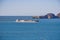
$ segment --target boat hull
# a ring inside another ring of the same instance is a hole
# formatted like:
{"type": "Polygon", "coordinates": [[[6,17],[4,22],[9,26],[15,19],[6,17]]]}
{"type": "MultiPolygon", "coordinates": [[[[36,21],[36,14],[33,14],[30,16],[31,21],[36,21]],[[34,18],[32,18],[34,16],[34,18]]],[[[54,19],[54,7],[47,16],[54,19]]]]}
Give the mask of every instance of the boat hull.
{"type": "Polygon", "coordinates": [[[21,23],[37,23],[39,21],[31,20],[16,20],[16,22],[21,23]]]}

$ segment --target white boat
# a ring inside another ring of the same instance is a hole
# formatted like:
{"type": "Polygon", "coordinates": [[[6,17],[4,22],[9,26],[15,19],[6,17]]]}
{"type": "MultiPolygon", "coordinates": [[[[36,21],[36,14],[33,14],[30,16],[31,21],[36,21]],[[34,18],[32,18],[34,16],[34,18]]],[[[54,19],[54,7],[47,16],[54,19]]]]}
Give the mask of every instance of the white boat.
{"type": "Polygon", "coordinates": [[[34,23],[39,21],[37,20],[20,20],[16,19],[16,22],[23,22],[34,23]]]}

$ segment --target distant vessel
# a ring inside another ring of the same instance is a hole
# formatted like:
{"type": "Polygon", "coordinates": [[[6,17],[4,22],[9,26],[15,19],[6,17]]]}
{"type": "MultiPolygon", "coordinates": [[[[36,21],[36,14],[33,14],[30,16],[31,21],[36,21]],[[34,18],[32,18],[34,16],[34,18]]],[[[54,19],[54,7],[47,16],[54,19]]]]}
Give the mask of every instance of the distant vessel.
{"type": "Polygon", "coordinates": [[[36,22],[40,22],[37,20],[20,20],[16,19],[16,22],[33,22],[31,23],[36,22]]]}

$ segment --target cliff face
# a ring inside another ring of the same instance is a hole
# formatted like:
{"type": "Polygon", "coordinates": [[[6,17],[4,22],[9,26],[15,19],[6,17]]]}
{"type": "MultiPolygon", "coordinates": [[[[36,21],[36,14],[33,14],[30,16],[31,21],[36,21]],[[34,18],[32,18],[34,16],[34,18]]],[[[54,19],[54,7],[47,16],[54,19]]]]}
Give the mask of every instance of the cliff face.
{"type": "Polygon", "coordinates": [[[58,12],[57,17],[60,18],[60,13],[59,14],[58,12]]]}
{"type": "Polygon", "coordinates": [[[56,16],[52,13],[48,13],[48,14],[44,16],[47,18],[54,18],[56,16]]]}

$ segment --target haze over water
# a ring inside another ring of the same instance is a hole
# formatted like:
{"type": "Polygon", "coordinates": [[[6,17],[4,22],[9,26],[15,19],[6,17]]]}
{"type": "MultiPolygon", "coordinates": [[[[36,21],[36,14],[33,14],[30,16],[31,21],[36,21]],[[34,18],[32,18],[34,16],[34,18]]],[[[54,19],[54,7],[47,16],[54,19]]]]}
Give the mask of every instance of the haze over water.
{"type": "Polygon", "coordinates": [[[0,0],[0,16],[27,16],[40,15],[38,16],[43,15],[44,15],[48,13],[52,13],[57,14],[60,12],[60,0],[0,0]]]}

